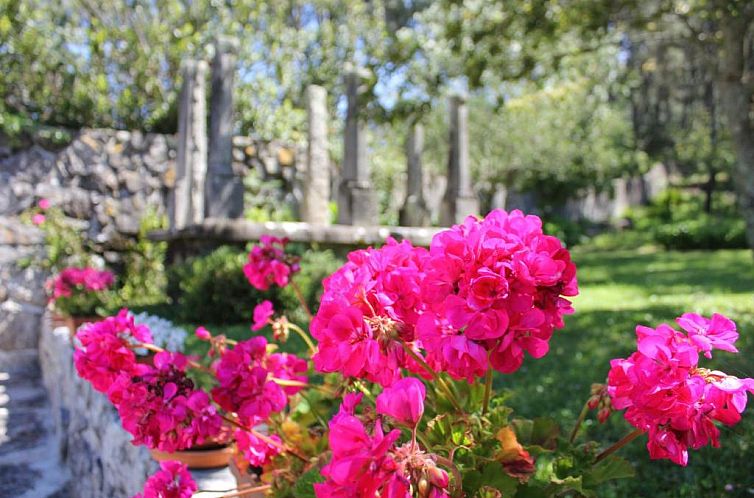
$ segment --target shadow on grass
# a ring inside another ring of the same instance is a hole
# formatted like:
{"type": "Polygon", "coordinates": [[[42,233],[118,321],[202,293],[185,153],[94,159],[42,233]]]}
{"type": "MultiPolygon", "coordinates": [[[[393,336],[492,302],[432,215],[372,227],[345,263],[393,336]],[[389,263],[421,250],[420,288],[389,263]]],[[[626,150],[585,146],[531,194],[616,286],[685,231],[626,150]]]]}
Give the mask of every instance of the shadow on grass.
{"type": "Polygon", "coordinates": [[[708,252],[657,252],[642,254],[635,252],[576,252],[573,257],[579,269],[579,281],[589,285],[621,284],[646,287],[659,294],[668,293],[680,287],[688,287],[697,289],[701,292],[722,293],[729,292],[733,293],[754,292],[754,267],[750,251],[738,250],[708,252]]]}
{"type": "MultiPolygon", "coordinates": [[[[561,423],[564,432],[569,431],[577,415],[587,398],[591,384],[605,382],[611,358],[628,357],[635,349],[635,324],[655,326],[662,322],[671,322],[682,311],[671,305],[654,305],[635,310],[606,311],[600,310],[579,312],[568,318],[566,329],[555,332],[551,342],[551,352],[539,361],[527,358],[518,373],[497,377],[496,389],[508,391],[511,396],[508,401],[517,414],[527,417],[552,416],[561,423]]],[[[651,461],[645,447],[647,438],[641,437],[619,453],[635,464],[637,478],[618,481],[605,486],[599,492],[600,497],[614,498],[625,497],[687,497],[691,498],[752,496],[754,483],[749,463],[754,453],[754,413],[744,414],[743,422],[733,428],[721,427],[721,448],[707,448],[690,452],[690,464],[686,469],[666,461],[651,461]]],[[[620,413],[615,413],[605,425],[596,424],[592,416],[586,427],[589,438],[608,446],[631,430],[620,413]]],[[[754,357],[718,352],[707,365],[740,376],[751,376],[754,369],[754,357]]]]}

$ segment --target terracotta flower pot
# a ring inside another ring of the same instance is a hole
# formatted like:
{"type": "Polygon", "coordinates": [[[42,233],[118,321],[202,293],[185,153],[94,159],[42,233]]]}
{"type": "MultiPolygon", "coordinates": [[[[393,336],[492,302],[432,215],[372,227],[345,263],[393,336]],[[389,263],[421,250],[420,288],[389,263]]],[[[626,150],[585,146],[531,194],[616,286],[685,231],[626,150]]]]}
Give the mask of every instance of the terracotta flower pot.
{"type": "Polygon", "coordinates": [[[80,316],[73,316],[67,317],[67,327],[68,327],[71,339],[72,341],[74,338],[76,333],[81,326],[87,323],[91,323],[101,321],[102,317],[93,315],[89,316],[82,315],[80,316]]]}
{"type": "Polygon", "coordinates": [[[69,321],[67,317],[56,312],[52,312],[50,316],[50,321],[52,328],[65,327],[69,327],[69,321]]]}
{"type": "Polygon", "coordinates": [[[191,469],[202,469],[224,467],[229,465],[234,453],[234,449],[232,445],[220,445],[216,443],[210,443],[197,446],[191,449],[178,451],[171,453],[164,452],[154,449],[150,449],[150,453],[153,459],[159,462],[169,460],[178,461],[185,464],[191,469]]]}

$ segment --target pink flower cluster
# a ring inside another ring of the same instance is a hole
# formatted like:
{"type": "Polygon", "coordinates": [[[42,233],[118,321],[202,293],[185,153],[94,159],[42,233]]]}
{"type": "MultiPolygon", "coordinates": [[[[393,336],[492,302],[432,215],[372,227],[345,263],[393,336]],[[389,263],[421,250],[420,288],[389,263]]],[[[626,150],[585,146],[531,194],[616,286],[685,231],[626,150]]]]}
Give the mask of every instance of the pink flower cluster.
{"type": "MultiPolygon", "coordinates": [[[[396,445],[401,433],[396,428],[385,435],[380,419],[375,422],[371,435],[355,411],[363,396],[359,394],[347,394],[339,411],[329,423],[329,441],[333,459],[320,471],[327,481],[313,485],[317,498],[379,497],[392,498],[412,498],[412,489],[419,490],[422,496],[434,498],[446,498],[449,478],[445,471],[437,467],[431,456],[426,454],[413,442],[400,446],[396,445]]],[[[398,396],[398,392],[394,391],[388,397],[398,396]]],[[[413,394],[400,394],[411,399],[413,394]]]]}
{"type": "Polygon", "coordinates": [[[74,291],[81,292],[95,292],[108,289],[113,283],[114,279],[113,274],[108,271],[102,271],[89,267],[68,267],[61,271],[52,282],[52,302],[61,297],[68,297],[72,296],[74,291]]]}
{"type": "Polygon", "coordinates": [[[737,352],[733,344],[738,339],[735,323],[722,315],[716,314],[710,319],[689,312],[676,320],[683,331],[679,331],[664,323],[655,329],[638,325],[636,330],[638,350],[628,358],[612,360],[608,380],[608,391],[614,409],[626,409],[624,416],[631,425],[648,433],[648,451],[652,459],[668,459],[684,467],[688,461],[688,448],[697,449],[710,443],[715,447],[719,447],[719,431],[714,422],[731,426],[739,422],[747,403],[747,391],[754,394],[754,379],[746,378],[742,379],[698,366],[700,352],[709,358],[712,349],[737,352]]]}
{"type": "Polygon", "coordinates": [[[241,341],[232,349],[226,349],[214,367],[219,385],[212,390],[212,397],[219,406],[226,410],[237,414],[242,424],[250,427],[267,419],[271,413],[282,411],[286,405],[288,395],[292,395],[301,390],[299,386],[280,386],[274,379],[288,380],[305,383],[307,379],[304,374],[307,369],[306,361],[293,355],[283,353],[267,354],[267,340],[263,337],[254,337],[245,341],[241,341]]]}
{"type": "Polygon", "coordinates": [[[133,498],[191,498],[198,489],[198,487],[190,474],[186,465],[176,461],[165,461],[160,463],[160,469],[156,473],[149,477],[145,484],[143,492],[134,496],[133,498]]]}
{"type": "Polygon", "coordinates": [[[151,343],[152,339],[149,329],[145,326],[136,324],[133,317],[127,309],[123,309],[116,315],[83,327],[77,332],[74,359],[75,366],[80,377],[90,382],[97,391],[107,393],[117,377],[122,374],[129,376],[140,374],[143,366],[137,364],[135,355],[131,346],[136,343],[151,343]]]}
{"type": "Polygon", "coordinates": [[[311,324],[311,333],[319,342],[318,351],[313,358],[316,369],[325,372],[340,372],[345,376],[361,378],[387,386],[401,377],[400,368],[407,368],[417,373],[418,368],[402,346],[402,342],[417,351],[415,325],[424,307],[420,294],[424,263],[428,254],[425,249],[413,247],[408,241],[398,243],[390,238],[386,245],[379,249],[360,250],[349,253],[348,262],[323,282],[324,290],[319,309],[311,324]]]}
{"type": "Polygon", "coordinates": [[[51,204],[49,200],[45,198],[39,200],[38,207],[41,212],[36,212],[38,213],[33,214],[31,220],[34,225],[39,226],[43,224],[46,220],[46,216],[42,213],[50,208],[51,204]]]}
{"type": "Polygon", "coordinates": [[[576,270],[569,253],[556,238],[543,234],[539,217],[494,210],[483,221],[471,216],[462,224],[441,232],[434,237],[429,251],[391,240],[383,247],[352,252],[347,263],[323,282],[325,290],[320,307],[311,325],[312,334],[319,342],[319,351],[313,358],[317,370],[325,372],[339,372],[346,376],[362,378],[388,386],[401,377],[401,368],[424,375],[406,348],[420,355],[423,348],[428,363],[434,370],[448,372],[452,377],[470,381],[485,374],[489,366],[504,373],[514,372],[522,364],[525,352],[536,358],[546,355],[553,330],[563,327],[563,315],[573,312],[570,302],[563,297],[577,295],[576,270]]]}
{"type": "Polygon", "coordinates": [[[172,452],[193,447],[219,435],[222,429],[223,421],[205,392],[195,388],[193,381],[187,377],[185,372],[188,361],[186,357],[179,353],[161,352],[154,357],[154,368],[148,367],[138,375],[121,374],[115,381],[108,392],[111,401],[117,408],[123,426],[133,437],[132,443],[136,445],[140,444],[166,452],[172,452]]]}
{"type": "Polygon", "coordinates": [[[269,323],[274,313],[274,309],[272,303],[268,300],[266,300],[255,306],[253,313],[253,323],[251,328],[254,332],[263,329],[269,323]]]}
{"type": "Polygon", "coordinates": [[[256,467],[263,467],[271,462],[273,458],[279,454],[282,441],[279,436],[273,434],[269,436],[270,439],[277,442],[277,446],[261,439],[254,434],[243,430],[235,430],[234,435],[237,449],[244,457],[249,464],[256,467]]]}
{"type": "Polygon", "coordinates": [[[124,428],[134,436],[133,443],[139,444],[169,452],[190,447],[217,435],[223,423],[207,394],[194,388],[193,382],[186,376],[187,357],[179,354],[164,352],[158,353],[154,359],[154,366],[138,363],[132,348],[140,344],[153,342],[148,327],[135,324],[133,316],[124,308],[117,315],[84,327],[77,332],[74,361],[79,376],[90,382],[95,389],[106,394],[118,410],[124,428]]]}
{"type": "Polygon", "coordinates": [[[470,217],[462,224],[437,234],[432,240],[429,257],[425,266],[426,276],[422,286],[422,298],[428,307],[417,326],[422,345],[427,352],[427,362],[436,369],[448,372],[454,378],[471,380],[486,373],[489,362],[493,368],[504,373],[512,373],[521,366],[525,351],[535,358],[543,357],[549,350],[549,341],[554,329],[564,327],[563,315],[573,312],[570,302],[561,296],[577,296],[576,270],[568,252],[557,238],[543,234],[541,221],[537,216],[525,215],[517,210],[507,213],[499,209],[491,212],[482,220],[470,217]]]}
{"type": "Polygon", "coordinates": [[[270,285],[274,284],[280,287],[287,286],[293,274],[300,270],[298,258],[285,253],[285,248],[288,242],[286,238],[279,238],[265,235],[260,238],[260,245],[254,246],[248,256],[248,262],[243,268],[244,273],[252,286],[263,291],[269,289],[270,285]]]}

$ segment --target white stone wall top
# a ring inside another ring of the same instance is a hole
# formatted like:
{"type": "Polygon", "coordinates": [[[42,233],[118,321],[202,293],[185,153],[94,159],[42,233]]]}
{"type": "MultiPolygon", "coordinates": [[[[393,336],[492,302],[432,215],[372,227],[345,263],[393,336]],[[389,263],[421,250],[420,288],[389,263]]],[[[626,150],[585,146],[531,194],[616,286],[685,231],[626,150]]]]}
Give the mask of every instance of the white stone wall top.
{"type": "Polygon", "coordinates": [[[320,225],[301,222],[270,222],[260,223],[247,220],[207,218],[202,224],[192,225],[177,231],[156,231],[150,233],[150,239],[163,241],[178,240],[204,240],[208,239],[232,242],[254,241],[265,235],[285,237],[294,242],[305,242],[340,245],[376,245],[384,243],[387,238],[391,236],[399,240],[408,239],[416,246],[428,246],[433,236],[443,229],[436,227],[409,227],[342,225],[320,225]]]}

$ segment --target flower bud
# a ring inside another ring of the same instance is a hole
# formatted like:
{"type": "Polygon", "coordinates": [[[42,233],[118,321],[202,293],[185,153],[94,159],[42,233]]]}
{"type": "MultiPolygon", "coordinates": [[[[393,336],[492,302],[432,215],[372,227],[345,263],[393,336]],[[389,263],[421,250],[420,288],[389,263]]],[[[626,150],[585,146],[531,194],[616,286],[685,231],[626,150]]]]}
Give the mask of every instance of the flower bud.
{"type": "Polygon", "coordinates": [[[431,467],[427,469],[428,477],[431,483],[435,486],[443,489],[448,487],[449,483],[449,478],[448,473],[444,470],[437,467],[431,467]]]}
{"type": "Polygon", "coordinates": [[[419,497],[427,497],[430,490],[430,486],[429,483],[426,478],[422,477],[418,482],[417,487],[419,497]]]}

